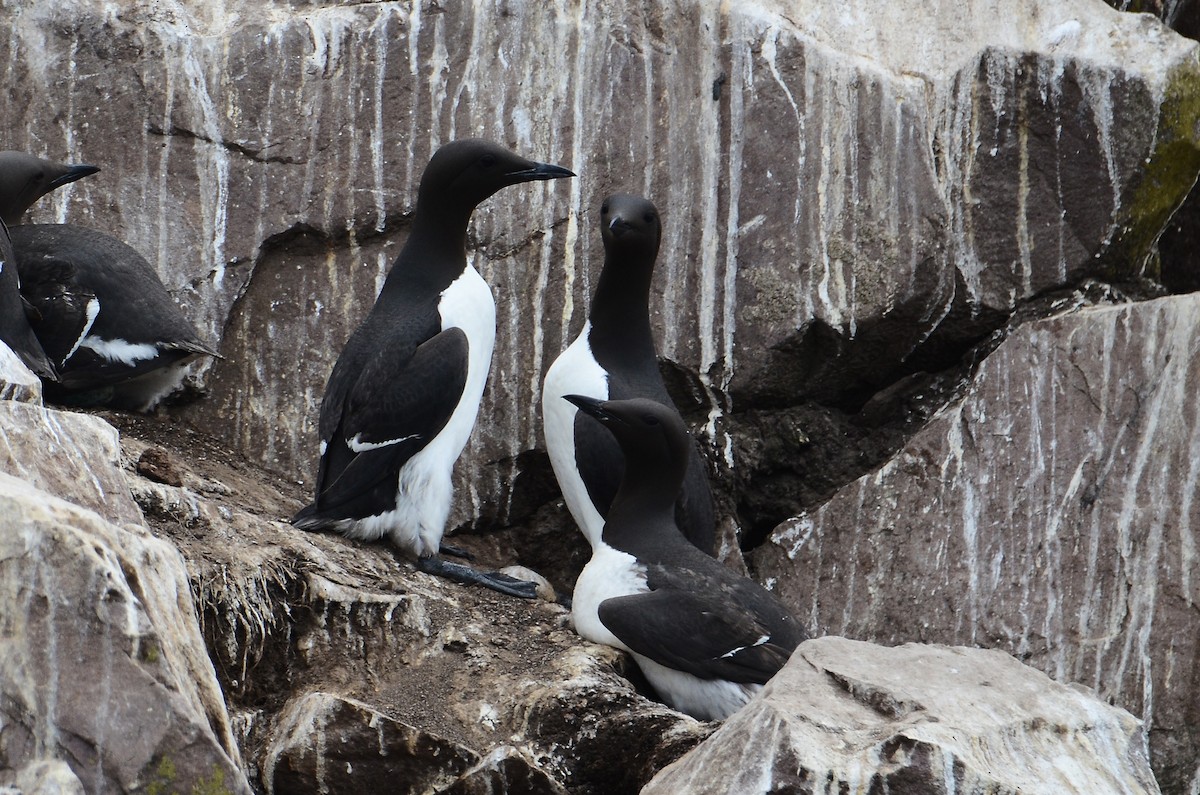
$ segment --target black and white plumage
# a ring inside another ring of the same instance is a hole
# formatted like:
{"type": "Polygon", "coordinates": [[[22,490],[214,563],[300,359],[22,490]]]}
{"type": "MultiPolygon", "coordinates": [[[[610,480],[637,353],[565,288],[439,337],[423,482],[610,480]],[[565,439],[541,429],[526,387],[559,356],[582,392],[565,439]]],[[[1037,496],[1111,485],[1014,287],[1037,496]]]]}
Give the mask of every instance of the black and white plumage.
{"type": "Polygon", "coordinates": [[[14,225],[11,234],[22,281],[22,294],[36,311],[32,328],[58,371],[60,384],[48,390],[49,396],[66,402],[108,405],[146,411],[180,386],[188,365],[199,355],[218,356],[183,315],[151,265],[136,250],[108,234],[81,226],[57,224],[14,225]]]}
{"type": "Polygon", "coordinates": [[[705,720],[722,720],[741,707],[784,665],[797,645],[808,637],[800,623],[773,595],[751,580],[736,573],[687,542],[675,527],[674,498],[683,480],[691,440],[677,412],[649,399],[603,401],[571,394],[565,398],[612,433],[625,457],[624,474],[591,558],[578,579],[573,596],[572,619],[578,633],[585,638],[630,652],[654,689],[671,707],[705,720]]]}
{"type": "Polygon", "coordinates": [[[441,147],[432,157],[422,176],[410,235],[390,271],[372,311],[347,342],[331,373],[321,405],[319,427],[321,450],[315,501],[292,518],[293,525],[309,530],[331,529],[355,539],[372,540],[387,536],[396,547],[416,557],[420,570],[523,597],[533,597],[533,584],[443,561],[438,554],[452,499],[451,472],[472,431],[486,381],[495,339],[495,304],[487,284],[466,260],[466,230],[474,207],[502,188],[524,182],[575,176],[565,168],[526,160],[487,140],[460,140],[441,147]]]}
{"type": "Polygon", "coordinates": [[[46,193],[98,171],[96,166],[59,164],[17,151],[0,151],[0,340],[9,346],[30,369],[43,379],[53,382],[57,377],[55,367],[38,342],[29,321],[38,314],[20,295],[20,282],[15,253],[7,227],[17,223],[24,212],[46,193]]]}
{"type": "MultiPolygon", "coordinates": [[[[606,258],[582,333],[553,362],[544,380],[542,403],[547,450],[564,498],[578,526],[593,545],[600,534],[609,505],[618,490],[624,459],[614,437],[562,398],[569,394],[580,394],[600,400],[650,398],[678,413],[667,391],[660,372],[649,316],[649,291],[662,234],[661,220],[655,205],[643,197],[617,193],[604,199],[599,217],[606,258]]],[[[707,468],[694,442],[689,445],[686,475],[677,501],[676,518],[681,532],[698,548],[711,555],[715,544],[715,521],[707,468]]]]}

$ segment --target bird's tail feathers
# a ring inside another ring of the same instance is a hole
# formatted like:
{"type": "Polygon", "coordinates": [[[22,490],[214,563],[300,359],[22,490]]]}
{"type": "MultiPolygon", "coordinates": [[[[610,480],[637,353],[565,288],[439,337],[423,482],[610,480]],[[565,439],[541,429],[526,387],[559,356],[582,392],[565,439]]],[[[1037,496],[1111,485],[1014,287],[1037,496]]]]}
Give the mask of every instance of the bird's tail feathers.
{"type": "Polygon", "coordinates": [[[326,529],[328,525],[328,520],[318,515],[318,511],[316,503],[314,502],[301,510],[290,519],[290,523],[299,529],[307,531],[320,531],[326,529]]]}

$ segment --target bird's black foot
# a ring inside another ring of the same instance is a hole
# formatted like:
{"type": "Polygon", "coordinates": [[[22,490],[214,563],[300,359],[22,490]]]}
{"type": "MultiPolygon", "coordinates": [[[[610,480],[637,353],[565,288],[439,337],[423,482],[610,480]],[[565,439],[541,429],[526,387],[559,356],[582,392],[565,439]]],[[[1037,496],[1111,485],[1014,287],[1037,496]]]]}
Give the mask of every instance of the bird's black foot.
{"type": "Polygon", "coordinates": [[[423,572],[449,579],[462,584],[482,586],[514,597],[531,599],[536,597],[536,583],[518,579],[498,572],[481,572],[462,564],[448,562],[435,555],[419,557],[416,562],[417,569],[423,572]]]}
{"type": "Polygon", "coordinates": [[[469,561],[474,560],[474,555],[465,549],[461,547],[441,542],[439,549],[439,554],[448,555],[469,561]]]}

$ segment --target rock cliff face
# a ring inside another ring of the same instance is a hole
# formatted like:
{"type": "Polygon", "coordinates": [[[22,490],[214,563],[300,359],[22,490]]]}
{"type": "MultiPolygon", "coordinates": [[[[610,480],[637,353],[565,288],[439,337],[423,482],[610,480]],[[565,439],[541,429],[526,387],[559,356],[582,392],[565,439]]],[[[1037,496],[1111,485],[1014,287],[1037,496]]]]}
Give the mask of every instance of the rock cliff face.
{"type": "Polygon", "coordinates": [[[1134,304],[1082,308],[1020,327],[982,364],[964,399],[946,408],[883,467],[853,483],[826,504],[780,527],[755,555],[756,570],[827,632],[889,644],[913,640],[1003,648],[1061,681],[1083,683],[1144,718],[1163,786],[1181,791],[1196,779],[1200,742],[1200,702],[1193,663],[1200,654],[1200,582],[1195,573],[1197,512],[1193,504],[1200,437],[1195,396],[1200,377],[1200,300],[1191,295],[1134,304]]]}
{"type": "MultiPolygon", "coordinates": [[[[53,512],[13,520],[52,539],[100,526],[69,558],[112,576],[124,626],[84,622],[119,662],[113,674],[171,702],[155,742],[117,760],[93,726],[79,724],[61,744],[52,703],[5,691],[0,705],[26,740],[0,727],[0,784],[65,778],[127,790],[170,776],[285,792],[338,788],[346,769],[380,772],[364,746],[376,742],[446,791],[633,792],[712,730],[641,699],[616,672],[620,656],[578,644],[555,606],[518,607],[489,596],[430,586],[377,549],[294,533],[277,521],[299,507],[315,462],[315,411],[333,359],[373,298],[407,231],[420,169],[440,142],[481,135],[579,172],[571,184],[522,186],[486,202],[471,227],[471,257],[497,294],[500,335],[478,427],[458,470],[454,525],[487,533],[459,539],[499,564],[515,556],[568,587],[583,562],[542,453],[537,397],[544,368],[581,327],[602,256],[595,228],[600,198],[616,189],[648,194],[663,211],[666,232],[652,303],[667,382],[709,449],[726,527],[740,529],[755,571],[807,617],[810,629],[888,643],[915,641],[1000,647],[1061,682],[1080,682],[1144,720],[1153,765],[1167,792],[1193,792],[1200,783],[1195,686],[1195,476],[1192,297],[1138,300],[1197,288],[1193,200],[1168,224],[1200,172],[1200,61],[1197,46],[1148,14],[1122,13],[1097,0],[819,4],[810,0],[513,3],[17,0],[1,7],[0,67],[7,83],[0,145],[105,168],[35,207],[32,218],[107,228],[147,255],[184,309],[226,357],[196,377],[193,401],[156,425],[110,415],[123,437],[96,418],[42,409],[38,384],[1,354],[5,484],[22,506],[55,497],[53,512]],[[142,651],[196,611],[216,673],[197,662],[195,631],[152,661],[142,651]],[[137,566],[109,546],[161,559],[178,604],[169,611],[137,566]],[[204,750],[193,767],[160,767],[188,737],[204,750]],[[168,541],[182,552],[195,601],[186,601],[168,541]],[[615,769],[604,754],[619,751],[638,761],[615,769]]],[[[1141,6],[1187,35],[1188,0],[1141,6]]],[[[29,610],[0,614],[0,627],[41,626],[29,610]]],[[[81,589],[71,603],[109,605],[107,591],[81,589]]],[[[30,553],[10,550],[17,574],[30,553]]]]}
{"type": "MultiPolygon", "coordinates": [[[[810,2],[513,5],[405,2],[323,5],[176,2],[121,5],[75,0],[10,6],[11,35],[0,46],[10,86],[8,146],[100,163],[104,174],[61,191],[36,217],[107,226],[148,256],[227,358],[204,378],[211,397],[188,413],[267,465],[301,480],[312,475],[316,406],[334,356],[366,310],[406,230],[419,170],[438,143],[460,135],[485,135],[580,171],[569,186],[536,186],[491,200],[475,218],[472,255],[499,297],[500,336],[481,424],[461,467],[458,521],[496,522],[521,485],[526,453],[540,446],[537,395],[544,367],[581,326],[599,261],[595,208],[612,189],[646,192],[664,209],[666,232],[654,304],[663,355],[684,372],[679,395],[698,420],[804,398],[859,400],[911,370],[945,367],[1029,298],[1097,274],[1140,275],[1149,245],[1196,176],[1196,47],[1145,16],[1121,14],[1089,0],[1044,5],[1012,0],[981,0],[963,5],[852,3],[837,14],[810,2]]],[[[706,424],[718,461],[730,462],[732,444],[721,422],[706,424]]]]}

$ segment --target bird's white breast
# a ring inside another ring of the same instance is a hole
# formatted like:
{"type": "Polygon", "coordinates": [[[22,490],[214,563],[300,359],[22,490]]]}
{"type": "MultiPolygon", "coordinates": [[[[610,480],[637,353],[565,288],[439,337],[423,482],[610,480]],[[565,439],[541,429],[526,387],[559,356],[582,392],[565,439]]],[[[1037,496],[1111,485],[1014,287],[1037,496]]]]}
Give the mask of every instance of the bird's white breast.
{"type": "Polygon", "coordinates": [[[467,379],[463,392],[451,417],[444,429],[425,450],[436,445],[445,449],[451,465],[457,459],[468,440],[475,421],[489,371],[495,340],[495,303],[489,287],[474,268],[467,266],[464,271],[442,294],[438,307],[443,329],[458,328],[464,332],[468,341],[467,379]]]}
{"type": "MultiPolygon", "coordinates": [[[[438,306],[442,329],[460,328],[468,339],[467,377],[463,391],[447,424],[427,445],[404,464],[399,475],[396,509],[360,522],[359,536],[371,538],[386,531],[394,544],[419,556],[437,553],[449,513],[453,493],[451,479],[454,464],[464,449],[475,422],[488,374],[495,341],[495,304],[490,289],[477,271],[469,266],[441,295],[438,306]]],[[[446,395],[445,400],[452,400],[456,396],[446,395]]]]}
{"type": "Polygon", "coordinates": [[[566,394],[578,394],[606,401],[609,395],[607,374],[592,355],[588,339],[590,320],[575,340],[554,362],[546,373],[543,389],[543,423],[548,453],[557,479],[568,507],[576,523],[594,549],[600,541],[604,519],[592,502],[577,468],[574,429],[577,407],[562,398],[566,394]]]}
{"type": "Polygon", "coordinates": [[[600,621],[598,610],[601,603],[608,599],[648,592],[645,569],[634,556],[616,549],[601,541],[593,546],[592,556],[577,580],[572,599],[572,621],[578,634],[586,639],[628,651],[628,647],[621,641],[600,621]]]}

